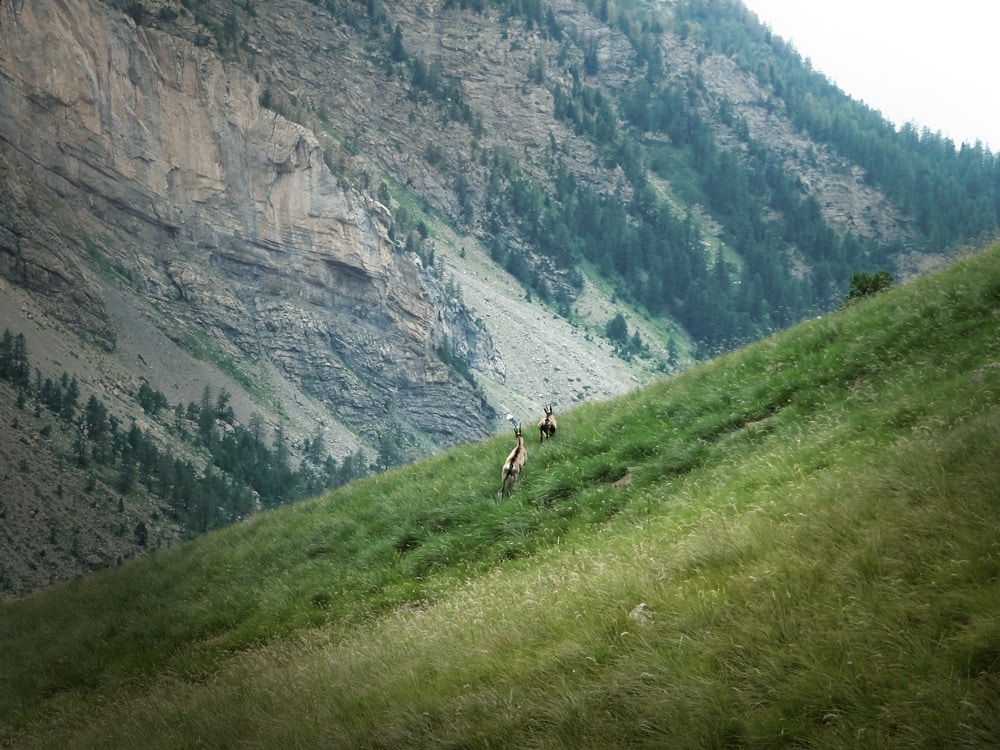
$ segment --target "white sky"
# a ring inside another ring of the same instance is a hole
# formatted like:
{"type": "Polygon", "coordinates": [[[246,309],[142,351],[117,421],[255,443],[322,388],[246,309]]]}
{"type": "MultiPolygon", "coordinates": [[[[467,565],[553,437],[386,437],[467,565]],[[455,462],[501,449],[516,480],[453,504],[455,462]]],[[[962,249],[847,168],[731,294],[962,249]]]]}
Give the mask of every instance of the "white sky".
{"type": "Polygon", "coordinates": [[[1000,0],[950,0],[946,2],[916,2],[912,0],[742,0],[776,34],[794,45],[799,54],[854,99],[863,101],[898,127],[907,121],[952,139],[957,146],[981,140],[995,154],[1000,153],[1000,85],[996,52],[1000,38],[1000,0]]]}

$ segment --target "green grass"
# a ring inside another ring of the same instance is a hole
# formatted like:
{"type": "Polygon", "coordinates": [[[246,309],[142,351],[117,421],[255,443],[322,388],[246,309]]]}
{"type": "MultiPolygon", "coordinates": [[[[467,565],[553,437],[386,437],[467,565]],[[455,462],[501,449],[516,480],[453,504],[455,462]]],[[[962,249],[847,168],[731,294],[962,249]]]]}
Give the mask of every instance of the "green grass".
{"type": "Polygon", "coordinates": [[[513,441],[507,434],[375,477],[93,576],[0,607],[0,742],[20,747],[720,747],[997,747],[1000,740],[1000,245],[941,272],[624,396],[561,413],[558,438],[541,446],[529,435],[527,466],[511,499],[497,501],[500,467],[513,441]]]}

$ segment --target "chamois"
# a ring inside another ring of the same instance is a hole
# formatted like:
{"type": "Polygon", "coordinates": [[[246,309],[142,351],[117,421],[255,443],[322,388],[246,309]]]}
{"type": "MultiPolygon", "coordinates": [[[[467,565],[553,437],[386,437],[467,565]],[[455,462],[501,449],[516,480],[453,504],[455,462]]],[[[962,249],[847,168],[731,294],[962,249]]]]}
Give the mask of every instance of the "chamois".
{"type": "Polygon", "coordinates": [[[547,439],[551,439],[555,435],[557,428],[557,422],[550,404],[544,407],[545,416],[538,424],[540,443],[547,439]]]}
{"type": "Polygon", "coordinates": [[[505,498],[509,497],[518,478],[521,470],[525,465],[527,457],[527,452],[524,446],[522,432],[520,424],[515,424],[514,431],[516,439],[516,445],[507,458],[503,466],[501,478],[501,484],[498,496],[505,498]]]}

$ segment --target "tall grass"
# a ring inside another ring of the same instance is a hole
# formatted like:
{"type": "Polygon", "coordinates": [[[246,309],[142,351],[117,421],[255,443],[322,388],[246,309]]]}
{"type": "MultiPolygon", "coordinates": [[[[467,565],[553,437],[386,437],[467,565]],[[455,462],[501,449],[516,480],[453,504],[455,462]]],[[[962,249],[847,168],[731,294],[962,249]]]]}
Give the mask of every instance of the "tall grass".
{"type": "Polygon", "coordinates": [[[1000,745],[1000,369],[1000,246],[940,273],[731,354],[641,391],[560,414],[560,434],[544,446],[528,442],[529,461],[512,499],[498,502],[499,469],[512,441],[505,435],[350,485],[324,497],[267,514],[135,563],[3,605],[0,615],[0,741],[23,747],[752,747],[991,747],[1000,745]]]}

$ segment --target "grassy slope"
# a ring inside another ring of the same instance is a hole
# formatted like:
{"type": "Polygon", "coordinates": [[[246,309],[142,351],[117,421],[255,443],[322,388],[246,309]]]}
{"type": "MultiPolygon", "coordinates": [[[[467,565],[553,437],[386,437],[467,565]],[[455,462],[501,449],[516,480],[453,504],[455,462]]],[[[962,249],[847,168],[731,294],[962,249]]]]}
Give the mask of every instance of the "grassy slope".
{"type": "Polygon", "coordinates": [[[532,438],[522,483],[508,502],[494,499],[509,435],[469,446],[219,532],[128,565],[4,605],[0,612],[0,739],[23,747],[292,747],[614,747],[645,743],[675,747],[785,746],[1000,746],[1000,265],[1000,245],[950,269],[620,398],[562,413],[558,438],[540,447],[532,438]]]}

